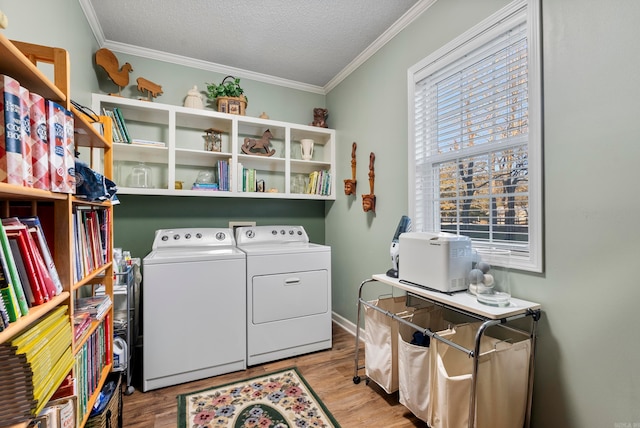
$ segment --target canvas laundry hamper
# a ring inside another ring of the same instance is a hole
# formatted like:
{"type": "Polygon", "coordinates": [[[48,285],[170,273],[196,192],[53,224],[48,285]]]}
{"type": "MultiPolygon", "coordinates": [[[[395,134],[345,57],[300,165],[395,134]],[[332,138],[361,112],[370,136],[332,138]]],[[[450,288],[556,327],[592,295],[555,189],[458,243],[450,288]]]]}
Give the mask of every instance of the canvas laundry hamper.
{"type": "MultiPolygon", "coordinates": [[[[527,398],[529,362],[531,345],[530,337],[520,336],[510,341],[500,340],[486,335],[486,331],[481,341],[477,385],[475,424],[476,428],[507,428],[522,427],[524,422],[527,398]]],[[[465,353],[437,340],[432,340],[430,354],[430,414],[428,422],[431,428],[466,428],[468,424],[473,359],[465,353]]],[[[476,334],[481,322],[458,325],[437,334],[469,349],[474,349],[476,334]]]]}
{"type": "MultiPolygon", "coordinates": [[[[409,409],[418,418],[426,422],[429,416],[430,390],[430,357],[431,347],[413,344],[414,334],[417,330],[411,326],[399,322],[398,331],[398,368],[399,402],[409,409]]],[[[411,322],[416,325],[435,332],[445,329],[448,323],[444,318],[444,309],[434,305],[415,310],[411,322]]]]}
{"type": "MultiPolygon", "coordinates": [[[[365,314],[365,372],[367,377],[375,382],[388,393],[398,392],[398,321],[364,304],[365,314]]],[[[383,298],[367,302],[381,309],[410,320],[415,309],[406,306],[406,296],[383,298]]]]}

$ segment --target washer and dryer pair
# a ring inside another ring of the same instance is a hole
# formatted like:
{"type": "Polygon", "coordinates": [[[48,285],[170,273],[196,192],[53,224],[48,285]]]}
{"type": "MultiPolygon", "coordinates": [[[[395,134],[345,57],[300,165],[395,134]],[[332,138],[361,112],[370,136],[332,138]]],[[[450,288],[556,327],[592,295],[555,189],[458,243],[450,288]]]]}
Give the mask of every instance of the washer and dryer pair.
{"type": "Polygon", "coordinates": [[[143,320],[143,375],[142,390],[146,391],[245,369],[249,366],[330,348],[331,344],[331,250],[329,246],[310,243],[303,226],[254,226],[237,228],[234,235],[232,228],[186,228],[157,230],[151,251],[143,260],[142,316],[143,320]]]}

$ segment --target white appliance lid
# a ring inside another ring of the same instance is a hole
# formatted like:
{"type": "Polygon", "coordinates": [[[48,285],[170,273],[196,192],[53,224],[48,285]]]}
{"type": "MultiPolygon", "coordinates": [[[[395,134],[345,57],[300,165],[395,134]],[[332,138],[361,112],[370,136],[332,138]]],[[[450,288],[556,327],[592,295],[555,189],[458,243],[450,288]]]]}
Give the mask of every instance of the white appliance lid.
{"type": "Polygon", "coordinates": [[[245,258],[245,253],[234,247],[212,247],[208,248],[188,247],[180,248],[162,248],[154,250],[143,259],[143,265],[174,263],[220,260],[239,259],[245,258]]]}

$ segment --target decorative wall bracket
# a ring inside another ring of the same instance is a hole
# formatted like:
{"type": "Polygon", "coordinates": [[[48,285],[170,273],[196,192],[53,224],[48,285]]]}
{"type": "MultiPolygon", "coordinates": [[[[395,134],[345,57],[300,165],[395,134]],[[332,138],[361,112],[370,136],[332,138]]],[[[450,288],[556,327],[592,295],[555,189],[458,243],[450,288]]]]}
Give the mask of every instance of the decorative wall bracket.
{"type": "Polygon", "coordinates": [[[363,210],[366,212],[371,211],[375,213],[375,206],[376,198],[374,194],[374,190],[375,172],[374,167],[375,155],[372,151],[370,154],[369,173],[370,194],[365,195],[364,193],[362,196],[362,200],[363,210]]]}
{"type": "Polygon", "coordinates": [[[357,146],[356,142],[352,143],[351,161],[352,179],[344,179],[344,187],[345,195],[356,195],[356,183],[357,185],[356,176],[356,150],[357,146]]]}

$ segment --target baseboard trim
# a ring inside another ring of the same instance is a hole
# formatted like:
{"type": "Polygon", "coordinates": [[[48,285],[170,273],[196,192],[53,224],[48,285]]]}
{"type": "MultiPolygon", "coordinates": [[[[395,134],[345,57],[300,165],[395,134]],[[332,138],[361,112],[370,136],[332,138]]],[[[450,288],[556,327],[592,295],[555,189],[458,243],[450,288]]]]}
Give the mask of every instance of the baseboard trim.
{"type": "MultiPolygon", "coordinates": [[[[355,337],[356,335],[356,324],[338,314],[332,311],[332,320],[335,324],[343,329],[355,337]]],[[[359,335],[359,340],[364,342],[364,329],[360,328],[359,335]]]]}

